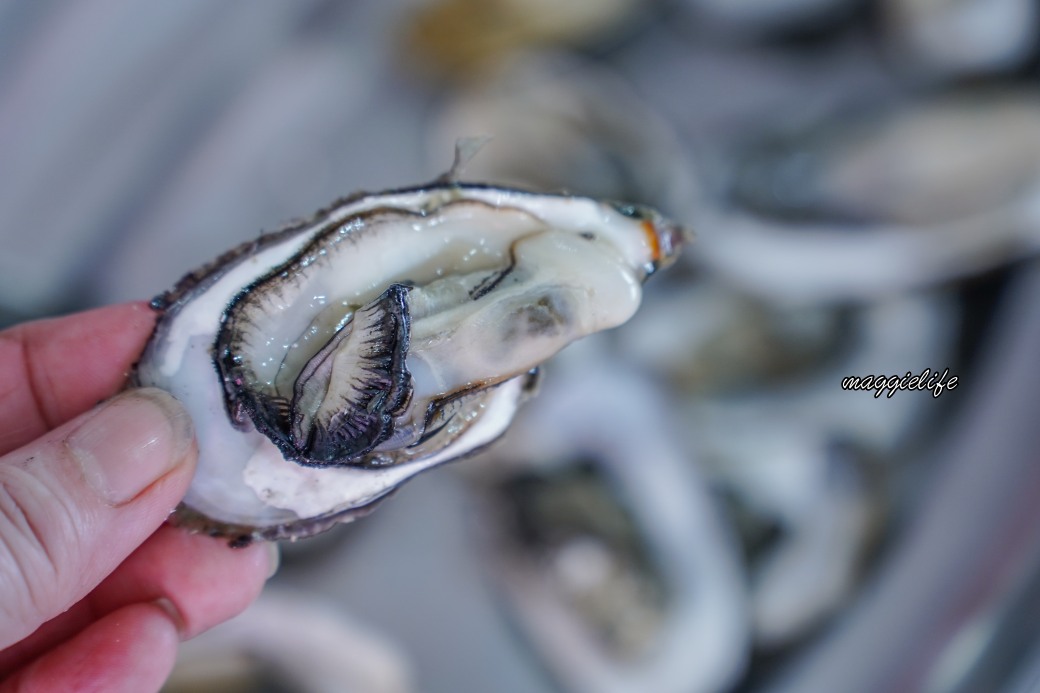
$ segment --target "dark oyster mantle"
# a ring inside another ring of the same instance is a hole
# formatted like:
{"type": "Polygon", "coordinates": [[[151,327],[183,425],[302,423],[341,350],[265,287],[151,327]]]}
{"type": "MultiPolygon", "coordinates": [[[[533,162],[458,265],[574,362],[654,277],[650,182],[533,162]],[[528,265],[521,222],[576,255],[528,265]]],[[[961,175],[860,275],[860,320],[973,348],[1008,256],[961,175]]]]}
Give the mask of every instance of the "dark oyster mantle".
{"type": "Polygon", "coordinates": [[[363,512],[410,477],[427,468],[471,453],[498,438],[531,388],[537,366],[576,338],[624,323],[638,307],[642,281],[679,252],[683,231],[651,210],[575,197],[448,182],[425,187],[349,197],[305,220],[240,247],[181,280],[175,288],[152,303],[162,314],[133,376],[135,385],[164,387],[183,402],[195,420],[200,450],[198,473],[176,517],[184,524],[224,536],[271,539],[305,536],[363,512]]]}

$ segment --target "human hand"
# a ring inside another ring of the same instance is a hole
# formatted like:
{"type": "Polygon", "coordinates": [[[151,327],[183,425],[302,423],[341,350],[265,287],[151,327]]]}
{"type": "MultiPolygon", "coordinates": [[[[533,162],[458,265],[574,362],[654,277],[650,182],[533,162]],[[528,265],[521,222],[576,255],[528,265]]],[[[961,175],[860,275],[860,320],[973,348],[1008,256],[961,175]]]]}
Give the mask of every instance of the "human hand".
{"type": "Polygon", "coordinates": [[[25,324],[0,333],[0,690],[138,692],[159,689],[173,667],[177,644],[239,613],[253,600],[276,565],[276,554],[265,544],[230,550],[227,543],[162,524],[189,487],[197,456],[190,419],[173,397],[154,389],[130,391],[93,406],[120,391],[154,324],[155,314],[143,303],[108,307],[68,317],[25,324]]]}

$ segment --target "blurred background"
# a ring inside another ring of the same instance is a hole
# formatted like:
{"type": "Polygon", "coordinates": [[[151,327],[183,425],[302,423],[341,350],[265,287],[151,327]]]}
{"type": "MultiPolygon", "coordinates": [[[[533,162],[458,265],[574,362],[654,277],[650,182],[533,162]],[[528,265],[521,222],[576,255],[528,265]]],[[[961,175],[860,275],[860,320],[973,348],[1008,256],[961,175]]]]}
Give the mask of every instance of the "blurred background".
{"type": "Polygon", "coordinates": [[[462,178],[652,204],[696,231],[697,239],[677,265],[648,284],[643,308],[627,326],[572,346],[548,365],[541,393],[497,447],[409,483],[372,516],[283,549],[283,566],[256,607],[184,648],[168,691],[554,692],[991,691],[1040,691],[1040,371],[1040,91],[1040,5],[1033,0],[452,0],[181,2],[0,0],[0,325],[159,293],[217,253],[360,188],[375,191],[430,181],[449,167],[458,137],[492,135],[462,178]],[[891,397],[841,389],[845,376],[920,374],[925,369],[959,379],[955,390],[895,392],[891,397]]]}

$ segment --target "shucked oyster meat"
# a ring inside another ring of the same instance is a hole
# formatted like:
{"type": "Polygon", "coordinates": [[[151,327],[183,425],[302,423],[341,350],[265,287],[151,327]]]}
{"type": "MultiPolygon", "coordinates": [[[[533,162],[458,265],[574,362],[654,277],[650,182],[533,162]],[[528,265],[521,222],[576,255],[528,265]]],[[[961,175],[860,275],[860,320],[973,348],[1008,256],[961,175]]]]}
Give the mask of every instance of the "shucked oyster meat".
{"type": "Polygon", "coordinates": [[[197,473],[176,518],[184,524],[238,541],[305,536],[355,516],[420,471],[472,452],[500,436],[532,384],[537,366],[576,338],[624,323],[639,306],[642,280],[674,259],[684,238],[681,229],[649,209],[571,196],[543,194],[448,181],[420,188],[352,196],[302,222],[244,245],[189,276],[152,303],[162,314],[134,374],[135,385],[163,387],[183,402],[195,421],[200,455],[197,473]]]}

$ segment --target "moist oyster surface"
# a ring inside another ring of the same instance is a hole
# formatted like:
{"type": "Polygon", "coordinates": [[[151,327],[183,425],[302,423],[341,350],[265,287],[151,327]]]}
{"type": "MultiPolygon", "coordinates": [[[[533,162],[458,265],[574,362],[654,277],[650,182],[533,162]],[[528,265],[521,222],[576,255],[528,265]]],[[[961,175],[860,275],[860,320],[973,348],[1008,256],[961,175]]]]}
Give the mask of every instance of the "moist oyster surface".
{"type": "Polygon", "coordinates": [[[153,303],[163,313],[134,373],[135,385],[163,387],[179,398],[194,416],[200,452],[197,474],[177,516],[184,523],[219,535],[270,539],[308,535],[362,512],[416,473],[474,451],[500,436],[533,384],[537,366],[575,339],[625,322],[639,306],[642,280],[671,261],[682,244],[682,230],[649,209],[570,196],[541,194],[477,185],[446,183],[425,187],[349,198],[303,222],[237,249],[189,276],[153,303]]]}

